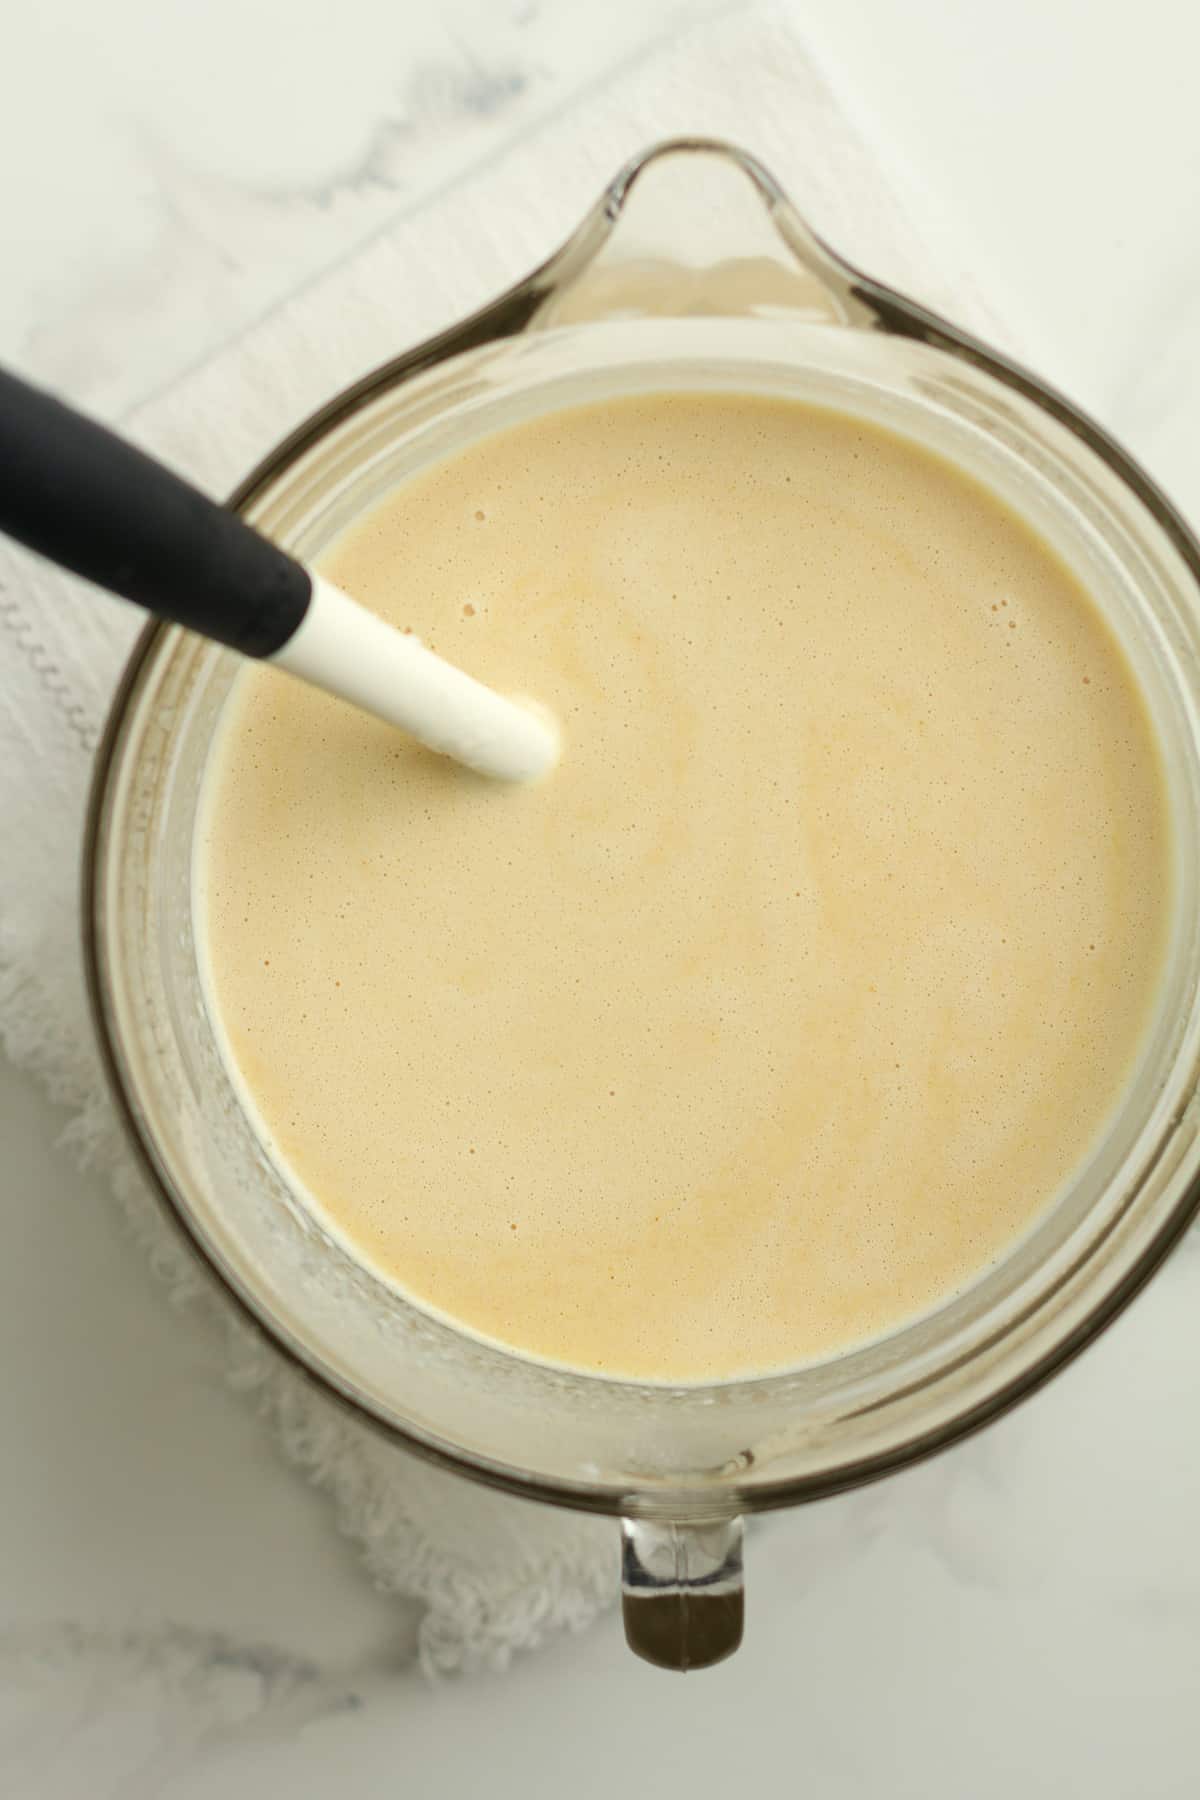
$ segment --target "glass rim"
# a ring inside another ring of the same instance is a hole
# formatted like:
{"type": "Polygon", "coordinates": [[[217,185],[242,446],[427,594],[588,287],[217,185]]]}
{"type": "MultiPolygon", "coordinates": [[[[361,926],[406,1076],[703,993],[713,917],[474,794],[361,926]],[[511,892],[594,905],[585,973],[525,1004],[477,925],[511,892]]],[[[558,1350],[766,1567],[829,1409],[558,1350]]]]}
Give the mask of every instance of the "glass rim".
{"type": "MultiPolygon", "coordinates": [[[[569,284],[606,242],[639,175],[663,156],[701,152],[732,161],[751,179],[789,250],[817,271],[843,305],[847,326],[912,340],[980,369],[1052,417],[1093,452],[1150,513],[1200,588],[1200,546],[1165,494],[1105,430],[1050,386],[957,327],[851,267],[809,230],[769,173],[745,152],[716,140],[689,137],[656,145],[624,166],[572,237],[540,267],[471,317],[379,366],[318,409],[276,446],[237,487],[228,504],[243,513],[329,432],[408,379],[473,349],[522,333],[545,303],[569,284]]],[[[89,1005],[107,1080],[127,1137],[160,1203],[242,1314],[301,1374],[390,1441],[442,1468],[523,1498],[611,1516],[628,1510],[628,1489],[536,1475],[434,1439],[385,1414],[256,1303],[194,1221],[186,1201],[159,1163],[153,1133],[140,1114],[116,1029],[103,931],[106,836],[130,720],[170,628],[152,620],[141,633],[118,684],[97,754],[88,805],[82,860],[82,935],[89,1005]]],[[[893,1472],[956,1442],[1007,1411],[1068,1363],[1113,1321],[1162,1263],[1200,1208],[1200,1171],[1195,1171],[1158,1219],[1133,1258],[1060,1337],[1035,1349],[1009,1377],[948,1416],[877,1451],[821,1471],[725,1487],[702,1502],[708,1512],[764,1511],[837,1493],[893,1472]]],[[[696,1493],[660,1491],[654,1498],[680,1516],[702,1505],[696,1493]]],[[[1077,1272],[1074,1264],[1035,1304],[1044,1306],[1077,1272]]]]}

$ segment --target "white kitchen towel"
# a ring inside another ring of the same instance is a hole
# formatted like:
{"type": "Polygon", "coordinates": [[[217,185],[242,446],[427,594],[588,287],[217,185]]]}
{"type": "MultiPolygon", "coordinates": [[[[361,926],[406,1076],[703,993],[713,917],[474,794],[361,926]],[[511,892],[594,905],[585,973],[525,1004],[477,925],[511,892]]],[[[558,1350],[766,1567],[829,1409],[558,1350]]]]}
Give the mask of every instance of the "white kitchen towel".
{"type": "MultiPolygon", "coordinates": [[[[94,1050],[83,987],[77,925],[79,847],[93,754],[119,670],[142,621],[132,609],[104,603],[25,554],[0,546],[0,1031],[9,1056],[38,1074],[75,1117],[68,1135],[77,1153],[102,1164],[154,1268],[191,1307],[181,1329],[208,1330],[235,1386],[251,1394],[291,1460],[334,1499],[339,1527],[360,1543],[368,1570],[381,1587],[425,1603],[419,1649],[430,1671],[497,1665],[563,1627],[581,1628],[616,1596],[616,1545],[613,1525],[502,1497],[428,1468],[389,1446],[308,1388],[237,1318],[164,1221],[123,1143],[94,1050]]],[[[975,326],[981,313],[962,277],[916,241],[877,152],[782,16],[744,7],[712,15],[636,67],[562,112],[392,226],[122,423],[133,436],[214,493],[224,493],[288,429],[349,380],[471,309],[527,271],[566,235],[625,158],[656,139],[685,132],[727,136],[759,154],[817,228],[863,267],[975,326]]]]}

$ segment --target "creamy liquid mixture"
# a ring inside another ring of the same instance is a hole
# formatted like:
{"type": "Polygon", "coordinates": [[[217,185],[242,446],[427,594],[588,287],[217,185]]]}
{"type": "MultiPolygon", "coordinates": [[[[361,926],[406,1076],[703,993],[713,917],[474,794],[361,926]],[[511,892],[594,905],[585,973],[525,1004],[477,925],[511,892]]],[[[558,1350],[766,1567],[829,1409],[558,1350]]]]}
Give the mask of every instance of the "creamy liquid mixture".
{"type": "Polygon", "coordinates": [[[797,1363],[877,1334],[948,1296],[1005,1250],[1077,1168],[1120,1094],[1149,1016],[1162,961],[1171,860],[1157,745],[1124,658],[1073,576],[988,492],[921,448],[837,414],[752,396],[678,395],[626,399],[551,416],[491,438],[399,489],[339,541],[321,567],[357,597],[501,690],[534,695],[557,711],[567,739],[559,771],[534,789],[493,785],[415,747],[393,730],[269,669],[241,676],[213,759],[203,867],[210,980],[233,1059],[296,1180],[363,1256],[419,1300],[522,1352],[623,1376],[697,1381],[797,1363]]]}

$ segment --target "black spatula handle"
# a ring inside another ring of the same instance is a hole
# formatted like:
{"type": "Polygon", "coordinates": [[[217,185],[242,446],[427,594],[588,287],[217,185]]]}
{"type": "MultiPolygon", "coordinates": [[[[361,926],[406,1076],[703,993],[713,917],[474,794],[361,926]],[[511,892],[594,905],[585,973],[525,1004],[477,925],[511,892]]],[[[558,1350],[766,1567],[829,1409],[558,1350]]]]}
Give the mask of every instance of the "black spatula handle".
{"type": "Polygon", "coordinates": [[[289,640],[305,615],[312,582],[305,568],[238,518],[132,445],[43,392],[0,369],[0,529],[51,560],[152,611],[253,656],[270,656],[289,640]]]}

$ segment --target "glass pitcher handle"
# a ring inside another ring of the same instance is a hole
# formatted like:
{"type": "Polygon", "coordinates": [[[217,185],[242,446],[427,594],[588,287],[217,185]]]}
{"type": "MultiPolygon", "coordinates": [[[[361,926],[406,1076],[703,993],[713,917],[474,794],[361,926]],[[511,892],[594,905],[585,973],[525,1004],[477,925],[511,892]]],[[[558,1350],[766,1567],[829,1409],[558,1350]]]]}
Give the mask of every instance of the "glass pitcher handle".
{"type": "Polygon", "coordinates": [[[622,1522],[622,1596],[625,1636],[636,1655],[657,1666],[682,1672],[711,1666],[732,1654],[741,1643],[744,1623],[743,1520],[737,1517],[697,1523],[626,1517],[622,1522]]]}

